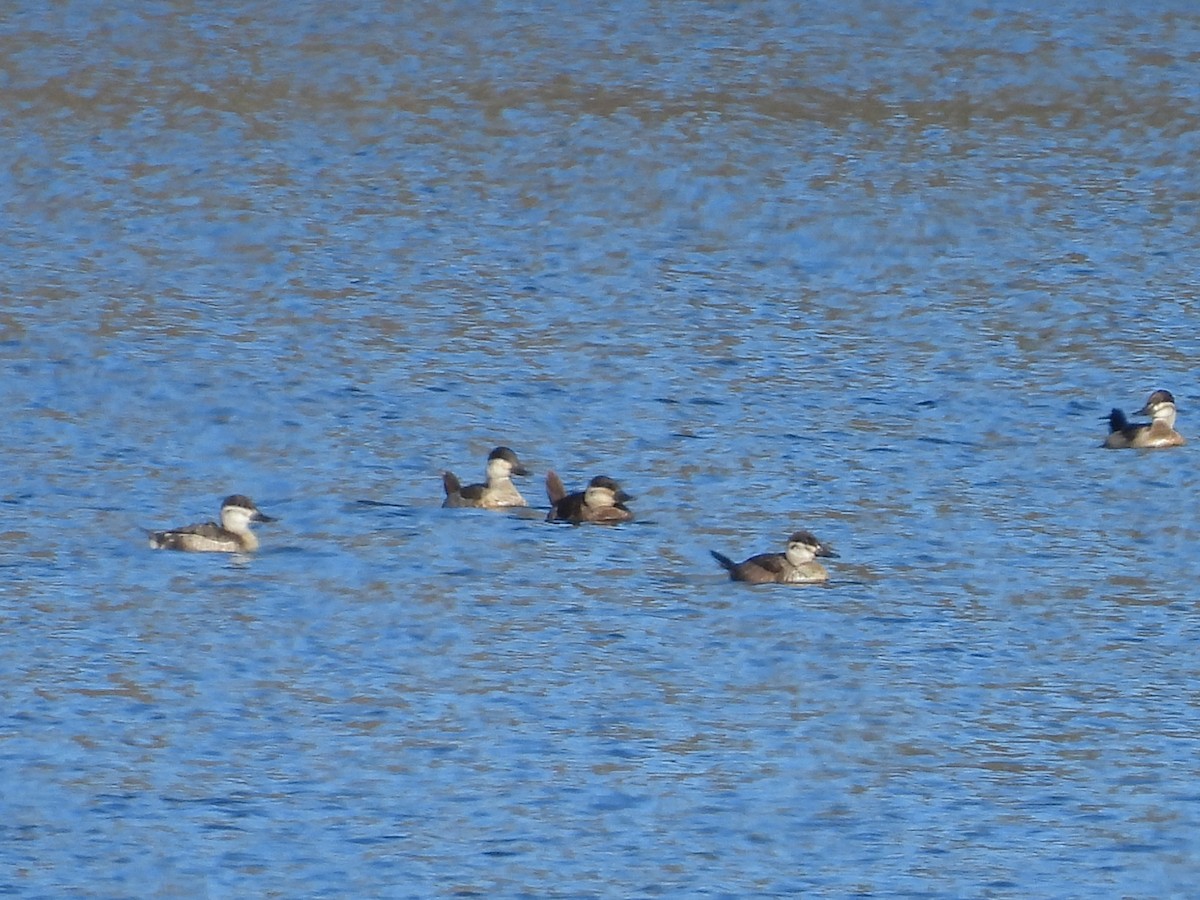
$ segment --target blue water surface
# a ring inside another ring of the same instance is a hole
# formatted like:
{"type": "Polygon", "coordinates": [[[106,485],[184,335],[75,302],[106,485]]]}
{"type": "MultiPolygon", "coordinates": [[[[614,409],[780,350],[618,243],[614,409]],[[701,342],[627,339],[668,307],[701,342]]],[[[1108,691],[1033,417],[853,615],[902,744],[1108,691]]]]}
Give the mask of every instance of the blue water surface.
{"type": "Polygon", "coordinates": [[[1108,409],[1136,410],[1160,386],[1176,394],[1183,434],[1195,435],[1200,112],[1200,14],[1191,4],[863,3],[228,3],[163,2],[18,4],[0,16],[0,288],[0,401],[7,413],[0,464],[0,892],[19,896],[1002,897],[1191,896],[1200,874],[1200,794],[1196,450],[1103,452],[1108,409]],[[252,558],[150,552],[143,530],[208,519],[236,491],[277,517],[252,558]],[[805,588],[731,585],[709,555],[776,551],[800,527],[835,545],[831,585],[805,588]],[[605,473],[634,494],[635,523],[617,528],[549,526],[542,480],[552,468],[574,489],[605,473]],[[494,445],[511,445],[535,473],[520,484],[531,510],[441,510],[443,470],[475,481],[494,445]]]}

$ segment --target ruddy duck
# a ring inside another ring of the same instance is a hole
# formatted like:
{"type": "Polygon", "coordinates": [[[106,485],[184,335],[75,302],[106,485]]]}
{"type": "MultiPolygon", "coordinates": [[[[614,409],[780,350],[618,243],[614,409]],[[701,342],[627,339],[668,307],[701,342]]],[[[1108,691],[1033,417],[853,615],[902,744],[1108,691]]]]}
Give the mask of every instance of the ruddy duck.
{"type": "Polygon", "coordinates": [[[453,507],[489,508],[522,507],[528,505],[511,481],[511,475],[529,475],[528,470],[523,467],[515,453],[507,447],[497,447],[489,454],[486,469],[486,483],[462,486],[457,477],[448,471],[443,474],[443,482],[446,498],[442,508],[453,507]]]}
{"type": "Polygon", "coordinates": [[[592,478],[585,491],[568,494],[559,476],[551,470],[546,477],[547,493],[551,503],[551,508],[547,516],[547,521],[564,521],[576,524],[587,522],[609,524],[631,521],[634,515],[624,504],[634,498],[622,490],[616,481],[606,476],[599,476],[592,478]]]}
{"type": "Polygon", "coordinates": [[[1113,449],[1132,448],[1160,448],[1184,445],[1186,440],[1174,429],[1177,411],[1173,395],[1167,390],[1157,390],[1151,394],[1144,407],[1134,415],[1149,416],[1152,420],[1149,424],[1129,422],[1122,410],[1114,408],[1107,417],[1110,431],[1102,446],[1113,449]]]}
{"type": "Polygon", "coordinates": [[[753,556],[740,564],[715,551],[709,551],[719,564],[729,572],[731,580],[757,584],[773,583],[790,584],[806,584],[826,582],[829,576],[825,567],[815,560],[815,556],[838,558],[838,554],[808,531],[798,531],[790,536],[785,553],[770,553],[753,556]]]}
{"type": "Polygon", "coordinates": [[[175,529],[150,533],[150,547],[154,549],[165,549],[198,552],[249,552],[259,549],[259,541],[250,528],[250,522],[270,522],[276,520],[260,512],[251,499],[243,495],[231,495],[222,502],[219,525],[212,522],[186,526],[175,529]]]}

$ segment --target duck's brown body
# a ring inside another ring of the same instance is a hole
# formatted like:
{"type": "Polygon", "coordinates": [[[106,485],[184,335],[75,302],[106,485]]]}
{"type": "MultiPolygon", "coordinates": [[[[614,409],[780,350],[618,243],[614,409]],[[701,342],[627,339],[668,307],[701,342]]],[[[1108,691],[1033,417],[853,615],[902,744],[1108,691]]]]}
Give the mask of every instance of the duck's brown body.
{"type": "Polygon", "coordinates": [[[559,476],[551,470],[547,475],[546,486],[551,508],[546,521],[562,521],[578,524],[586,523],[613,524],[631,521],[634,514],[624,505],[633,498],[621,489],[616,481],[606,476],[593,477],[585,491],[568,494],[559,476]]]}
{"type": "Polygon", "coordinates": [[[259,548],[259,540],[250,528],[250,522],[270,522],[275,520],[259,511],[253,501],[243,495],[231,495],[222,502],[220,524],[213,522],[185,526],[175,529],[153,532],[149,536],[151,548],[195,552],[252,552],[259,548]]]}
{"type": "Polygon", "coordinates": [[[1113,408],[1107,417],[1110,431],[1103,444],[1106,449],[1153,449],[1180,446],[1186,441],[1174,428],[1177,412],[1174,397],[1168,390],[1157,390],[1149,398],[1144,407],[1135,414],[1152,418],[1150,423],[1131,423],[1121,409],[1113,408]]]}
{"type": "Polygon", "coordinates": [[[443,485],[445,493],[444,508],[480,508],[491,509],[527,506],[526,502],[511,480],[511,475],[525,475],[530,474],[512,450],[506,447],[497,447],[489,454],[486,470],[486,482],[463,486],[455,475],[448,471],[443,474],[443,485]]]}
{"type": "Polygon", "coordinates": [[[729,572],[731,580],[755,584],[777,583],[784,584],[809,584],[825,582],[829,577],[828,571],[814,557],[837,557],[837,553],[809,532],[801,531],[790,536],[785,553],[770,553],[757,555],[739,563],[715,551],[709,551],[720,565],[729,572]]]}

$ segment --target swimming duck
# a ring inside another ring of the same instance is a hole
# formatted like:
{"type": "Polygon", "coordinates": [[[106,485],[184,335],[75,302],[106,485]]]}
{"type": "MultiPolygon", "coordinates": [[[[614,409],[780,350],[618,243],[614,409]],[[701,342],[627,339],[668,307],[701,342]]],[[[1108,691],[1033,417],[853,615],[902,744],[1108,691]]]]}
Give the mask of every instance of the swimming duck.
{"type": "Polygon", "coordinates": [[[796,531],[788,540],[785,552],[760,554],[738,563],[715,551],[709,551],[717,562],[730,573],[731,580],[757,584],[773,583],[790,584],[807,584],[825,582],[829,577],[828,570],[814,558],[819,557],[835,557],[839,555],[808,531],[796,531]]]}
{"type": "Polygon", "coordinates": [[[1113,408],[1107,417],[1110,431],[1102,446],[1111,449],[1134,448],[1161,448],[1185,445],[1185,440],[1174,428],[1177,412],[1174,397],[1169,391],[1159,389],[1153,392],[1142,409],[1134,415],[1151,417],[1151,423],[1130,423],[1121,409],[1113,408]]]}
{"type": "Polygon", "coordinates": [[[622,490],[616,481],[606,476],[597,476],[591,479],[585,491],[568,494],[559,476],[551,470],[546,477],[546,486],[551,508],[547,516],[547,521],[564,521],[576,524],[587,522],[605,524],[613,524],[631,521],[634,515],[624,504],[634,498],[622,490]]]}
{"type": "Polygon", "coordinates": [[[511,480],[512,475],[529,475],[528,471],[520,462],[516,454],[507,447],[497,447],[488,456],[486,468],[486,483],[462,486],[459,480],[452,472],[446,471],[443,475],[443,484],[446,497],[442,508],[488,508],[523,507],[528,505],[511,480]]]}
{"type": "Polygon", "coordinates": [[[250,498],[237,494],[227,497],[222,503],[220,513],[220,524],[211,522],[149,533],[150,548],[200,552],[250,552],[259,549],[259,541],[250,528],[250,522],[270,522],[276,520],[262,513],[250,498]]]}

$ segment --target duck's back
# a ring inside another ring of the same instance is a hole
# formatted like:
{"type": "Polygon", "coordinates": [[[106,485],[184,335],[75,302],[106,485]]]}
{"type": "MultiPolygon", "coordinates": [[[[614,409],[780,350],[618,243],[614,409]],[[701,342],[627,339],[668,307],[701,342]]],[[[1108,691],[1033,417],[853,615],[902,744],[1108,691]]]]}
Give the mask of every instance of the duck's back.
{"type": "Polygon", "coordinates": [[[237,537],[215,523],[210,522],[164,531],[150,533],[150,546],[154,549],[178,550],[196,552],[227,552],[242,549],[242,544],[237,537]]]}

